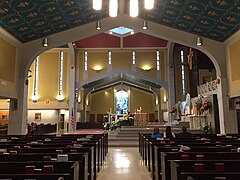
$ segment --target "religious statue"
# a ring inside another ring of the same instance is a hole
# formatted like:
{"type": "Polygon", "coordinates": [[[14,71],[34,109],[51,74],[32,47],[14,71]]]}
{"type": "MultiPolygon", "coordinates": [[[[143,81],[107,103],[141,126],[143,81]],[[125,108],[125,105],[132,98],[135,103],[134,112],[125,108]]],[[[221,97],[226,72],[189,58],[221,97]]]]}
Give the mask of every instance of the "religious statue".
{"type": "Polygon", "coordinates": [[[189,93],[187,93],[186,96],[186,105],[185,114],[187,115],[191,114],[191,98],[189,93]]]}
{"type": "Polygon", "coordinates": [[[181,111],[180,107],[181,103],[179,100],[178,103],[176,105],[176,118],[177,120],[181,120],[181,111]]]}

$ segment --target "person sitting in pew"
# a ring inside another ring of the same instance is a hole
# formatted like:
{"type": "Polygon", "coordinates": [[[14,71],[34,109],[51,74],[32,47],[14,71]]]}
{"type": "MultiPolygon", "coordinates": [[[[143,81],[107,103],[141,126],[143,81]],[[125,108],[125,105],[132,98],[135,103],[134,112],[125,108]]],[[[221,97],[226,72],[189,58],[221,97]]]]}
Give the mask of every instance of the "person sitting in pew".
{"type": "Polygon", "coordinates": [[[179,138],[191,138],[192,136],[193,135],[189,132],[187,132],[187,127],[186,126],[182,126],[182,132],[177,134],[176,137],[179,138]]]}
{"type": "Polygon", "coordinates": [[[153,138],[162,138],[162,134],[160,132],[158,127],[155,127],[154,130],[153,134],[150,136],[153,138]]]}
{"type": "Polygon", "coordinates": [[[174,132],[171,131],[171,127],[169,125],[168,127],[167,125],[166,130],[164,133],[164,138],[175,138],[175,136],[174,132]]]}

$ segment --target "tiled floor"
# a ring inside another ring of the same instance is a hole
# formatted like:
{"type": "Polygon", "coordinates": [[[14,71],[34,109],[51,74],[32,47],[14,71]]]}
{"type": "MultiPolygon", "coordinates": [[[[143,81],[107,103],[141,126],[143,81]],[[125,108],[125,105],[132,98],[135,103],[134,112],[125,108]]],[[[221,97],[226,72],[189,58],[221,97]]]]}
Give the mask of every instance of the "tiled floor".
{"type": "Polygon", "coordinates": [[[152,179],[149,174],[149,173],[146,168],[141,159],[140,155],[138,151],[138,148],[128,148],[122,147],[120,148],[109,148],[109,152],[108,154],[104,165],[97,177],[97,180],[150,180],[152,179]]]}

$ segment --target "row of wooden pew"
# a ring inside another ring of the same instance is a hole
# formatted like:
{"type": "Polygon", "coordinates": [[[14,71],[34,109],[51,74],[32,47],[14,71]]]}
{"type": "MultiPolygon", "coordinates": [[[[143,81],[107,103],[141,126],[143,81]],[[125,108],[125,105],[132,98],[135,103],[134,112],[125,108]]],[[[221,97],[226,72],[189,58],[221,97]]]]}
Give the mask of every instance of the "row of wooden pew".
{"type": "Polygon", "coordinates": [[[199,180],[206,179],[204,180],[227,179],[234,180],[240,179],[240,171],[237,167],[240,163],[240,155],[239,151],[240,143],[240,139],[237,135],[223,136],[196,134],[191,138],[183,138],[161,139],[151,138],[151,134],[139,133],[139,152],[149,172],[154,180],[199,180]]]}
{"type": "Polygon", "coordinates": [[[103,165],[105,157],[108,152],[108,136],[107,132],[103,131],[91,134],[90,132],[83,132],[79,134],[51,135],[37,135],[15,136],[0,136],[0,179],[10,179],[14,180],[23,179],[35,179],[40,180],[48,178],[50,179],[79,180],[96,180],[98,173],[103,165]]]}

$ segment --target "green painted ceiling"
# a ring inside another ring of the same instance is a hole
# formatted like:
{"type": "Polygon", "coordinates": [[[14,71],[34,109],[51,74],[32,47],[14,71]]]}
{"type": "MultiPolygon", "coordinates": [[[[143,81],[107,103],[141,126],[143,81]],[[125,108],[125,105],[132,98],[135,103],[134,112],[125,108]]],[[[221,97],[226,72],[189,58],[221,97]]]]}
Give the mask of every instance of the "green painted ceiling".
{"type": "Polygon", "coordinates": [[[92,82],[87,84],[83,85],[83,88],[86,89],[90,88],[90,89],[94,88],[96,89],[101,88],[105,86],[108,87],[109,84],[115,84],[113,83],[123,82],[131,84],[147,89],[151,88],[149,87],[156,88],[161,88],[161,85],[155,83],[136,76],[131,75],[129,74],[121,73],[119,74],[114,74],[116,75],[106,77],[92,82]]]}
{"type": "MultiPolygon", "coordinates": [[[[23,43],[44,37],[69,29],[76,27],[108,17],[108,1],[104,0],[102,11],[96,11],[92,9],[92,0],[0,0],[0,25],[7,31],[23,43]]],[[[149,11],[144,10],[142,0],[140,0],[139,17],[143,19],[164,25],[198,35],[222,42],[228,38],[240,28],[240,0],[155,0],[155,6],[153,10],[149,11]]],[[[129,1],[125,0],[125,13],[129,15],[128,10],[129,1]]]]}

